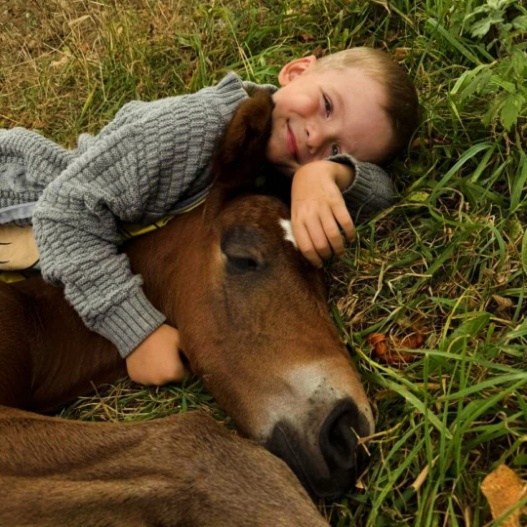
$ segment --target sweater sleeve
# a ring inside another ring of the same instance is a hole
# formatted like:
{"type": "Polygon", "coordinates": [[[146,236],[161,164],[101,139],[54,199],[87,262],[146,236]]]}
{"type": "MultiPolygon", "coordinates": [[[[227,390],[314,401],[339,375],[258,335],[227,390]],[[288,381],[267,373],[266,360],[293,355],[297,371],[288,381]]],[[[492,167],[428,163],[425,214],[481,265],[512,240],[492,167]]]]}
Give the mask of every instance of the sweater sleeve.
{"type": "Polygon", "coordinates": [[[148,181],[150,173],[143,146],[130,127],[124,127],[78,158],[54,181],[45,190],[35,209],[33,219],[35,234],[41,257],[41,269],[46,280],[64,283],[66,297],[80,315],[87,327],[107,338],[115,344],[121,356],[126,357],[142,340],[163,323],[165,317],[154,308],[146,298],[141,288],[142,280],[131,272],[127,256],[118,252],[119,237],[115,218],[131,221],[140,214],[148,189],[142,188],[140,182],[148,181]]]}
{"type": "Polygon", "coordinates": [[[359,161],[347,154],[338,154],[340,155],[330,157],[329,160],[350,166],[354,172],[354,177],[351,183],[347,188],[343,190],[343,195],[347,206],[354,219],[355,222],[359,223],[365,221],[373,216],[377,213],[391,206],[394,200],[394,194],[393,183],[388,173],[378,166],[370,163],[359,161]]]}

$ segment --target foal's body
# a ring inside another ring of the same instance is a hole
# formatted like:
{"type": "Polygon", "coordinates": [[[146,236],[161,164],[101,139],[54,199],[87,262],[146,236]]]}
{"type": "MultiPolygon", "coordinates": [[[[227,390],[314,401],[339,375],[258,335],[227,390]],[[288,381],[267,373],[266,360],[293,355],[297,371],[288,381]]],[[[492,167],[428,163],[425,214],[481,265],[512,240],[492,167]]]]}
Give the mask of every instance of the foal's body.
{"type": "Polygon", "coordinates": [[[222,426],[200,412],[193,412],[141,423],[84,423],[40,416],[0,407],[0,526],[5,527],[137,527],[212,527],[327,526],[296,478],[284,463],[262,448],[229,432],[222,426]]]}

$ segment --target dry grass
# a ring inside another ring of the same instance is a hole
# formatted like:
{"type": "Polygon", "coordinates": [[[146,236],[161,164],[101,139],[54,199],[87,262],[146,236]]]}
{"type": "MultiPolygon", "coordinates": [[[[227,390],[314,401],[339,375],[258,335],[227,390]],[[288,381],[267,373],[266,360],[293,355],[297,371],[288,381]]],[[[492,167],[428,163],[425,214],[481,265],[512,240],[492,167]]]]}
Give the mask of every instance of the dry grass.
{"type": "Polygon", "coordinates": [[[3,30],[0,34],[0,67],[2,82],[0,101],[0,115],[2,126],[23,126],[40,130],[46,135],[70,146],[80,131],[95,131],[108,121],[124,102],[136,98],[161,97],[188,89],[196,67],[196,57],[191,45],[185,45],[183,36],[196,30],[200,23],[189,2],[174,0],[167,2],[101,2],[89,0],[37,0],[23,1],[13,0],[1,13],[3,30]],[[175,57],[171,51],[175,48],[179,50],[175,57]]]}

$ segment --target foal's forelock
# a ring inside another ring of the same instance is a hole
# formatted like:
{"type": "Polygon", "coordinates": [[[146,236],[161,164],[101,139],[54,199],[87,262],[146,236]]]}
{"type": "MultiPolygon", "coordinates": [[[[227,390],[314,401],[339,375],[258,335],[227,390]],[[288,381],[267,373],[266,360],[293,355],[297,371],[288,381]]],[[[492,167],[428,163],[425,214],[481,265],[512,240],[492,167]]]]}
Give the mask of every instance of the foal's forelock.
{"type": "Polygon", "coordinates": [[[290,220],[281,218],[279,221],[279,225],[280,224],[285,234],[284,239],[287,241],[292,243],[294,247],[298,249],[298,246],[292,229],[292,225],[290,220]]]}

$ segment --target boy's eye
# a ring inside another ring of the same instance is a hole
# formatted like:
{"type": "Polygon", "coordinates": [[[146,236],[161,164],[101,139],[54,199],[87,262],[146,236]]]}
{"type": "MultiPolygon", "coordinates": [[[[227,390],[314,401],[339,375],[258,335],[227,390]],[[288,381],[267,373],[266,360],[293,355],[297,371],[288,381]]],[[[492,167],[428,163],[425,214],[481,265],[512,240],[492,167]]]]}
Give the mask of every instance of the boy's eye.
{"type": "Polygon", "coordinates": [[[331,146],[331,155],[334,156],[339,154],[340,153],[340,149],[339,149],[338,145],[335,144],[331,146]]]}
{"type": "Polygon", "coordinates": [[[324,106],[327,117],[328,116],[331,114],[332,110],[332,106],[330,101],[327,96],[324,95],[323,98],[324,102],[324,106]]]}

